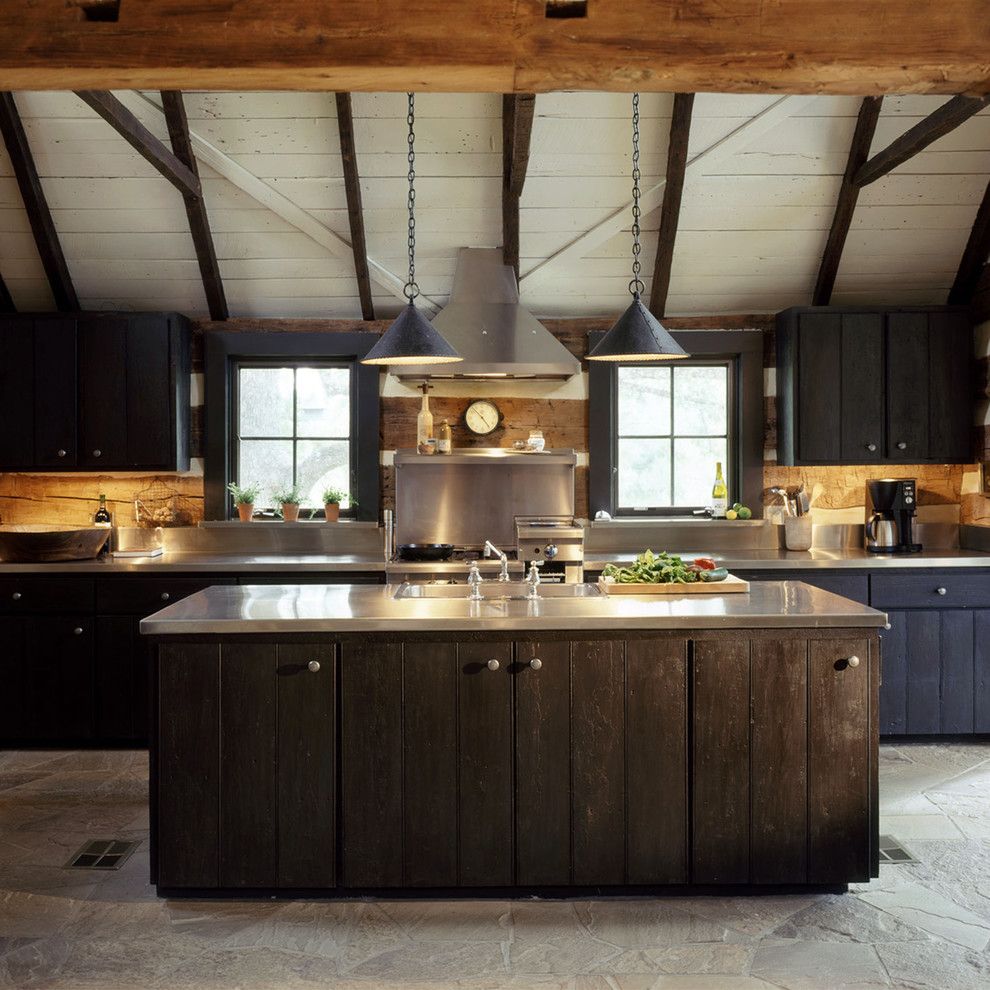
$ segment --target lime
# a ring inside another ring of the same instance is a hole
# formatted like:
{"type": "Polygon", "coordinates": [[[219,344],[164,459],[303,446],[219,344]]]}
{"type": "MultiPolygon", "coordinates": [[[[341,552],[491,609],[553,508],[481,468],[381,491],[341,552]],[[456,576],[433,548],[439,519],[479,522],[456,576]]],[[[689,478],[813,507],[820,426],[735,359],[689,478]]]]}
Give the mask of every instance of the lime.
{"type": "Polygon", "coordinates": [[[737,513],[735,509],[727,510],[725,518],[728,520],[735,520],[737,517],[737,513]]]}
{"type": "Polygon", "coordinates": [[[744,520],[748,520],[752,518],[752,510],[745,506],[741,506],[738,511],[738,518],[744,520]]]}

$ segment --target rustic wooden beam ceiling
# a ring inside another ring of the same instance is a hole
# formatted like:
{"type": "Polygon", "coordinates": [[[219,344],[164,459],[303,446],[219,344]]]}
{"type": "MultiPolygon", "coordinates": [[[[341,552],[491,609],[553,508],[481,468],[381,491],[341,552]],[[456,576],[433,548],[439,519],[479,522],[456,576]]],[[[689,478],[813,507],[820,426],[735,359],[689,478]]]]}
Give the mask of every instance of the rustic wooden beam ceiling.
{"type": "MultiPolygon", "coordinates": [[[[223,283],[205,204],[202,194],[197,195],[183,188],[182,195],[211,318],[215,320],[226,320],[229,314],[223,283]]],[[[199,180],[198,169],[190,137],[187,117],[181,91],[161,91],[164,113],[173,152],[182,164],[199,180]]]]}
{"type": "Polygon", "coordinates": [[[968,305],[974,297],[990,252],[990,182],[986,188],[958,268],[956,276],[948,298],[949,304],[968,305]]]}
{"type": "Polygon", "coordinates": [[[375,320],[368,260],[359,173],[357,165],[351,98],[351,93],[336,93],[336,104],[340,147],[353,255],[363,320],[375,320]]]}
{"type": "Polygon", "coordinates": [[[73,311],[80,309],[78,299],[45,195],[12,92],[0,92],[0,128],[33,233],[38,252],[58,310],[73,311]]]}
{"type": "Polygon", "coordinates": [[[332,91],[536,92],[562,90],[866,93],[913,92],[981,94],[990,90],[990,25],[984,0],[885,0],[878,15],[877,4],[808,0],[760,4],[751,0],[632,0],[562,5],[541,0],[378,0],[375,4],[295,0],[289,13],[285,4],[218,0],[121,1],[118,19],[94,19],[83,0],[8,0],[0,5],[0,87],[8,89],[302,89],[332,91]]]}
{"type": "Polygon", "coordinates": [[[938,108],[895,140],[886,148],[871,157],[859,167],[853,179],[854,184],[861,187],[876,181],[909,159],[941,137],[950,132],[984,108],[988,98],[972,98],[964,96],[956,96],[938,108]]]}
{"type": "Polygon", "coordinates": [[[535,108],[535,94],[505,94],[503,98],[502,129],[502,212],[503,258],[504,264],[513,266],[518,281],[519,275],[519,208],[529,163],[531,137],[535,108]]]}
{"type": "Polygon", "coordinates": [[[674,248],[677,232],[686,168],[694,94],[679,93],[675,94],[669,134],[664,194],[658,236],[658,243],[651,288],[649,308],[656,317],[663,317],[669,289],[674,248]]]}
{"type": "Polygon", "coordinates": [[[0,313],[13,313],[17,311],[12,297],[6,284],[3,279],[2,275],[0,275],[0,313]]]}
{"type": "Polygon", "coordinates": [[[197,174],[186,165],[172,152],[126,107],[112,93],[93,91],[77,91],[76,95],[108,123],[163,176],[184,194],[201,197],[201,185],[197,174]]]}
{"type": "Polygon", "coordinates": [[[842,253],[851,223],[860,188],[853,179],[863,163],[868,159],[882,104],[882,97],[865,97],[861,105],[832,222],[817,278],[812,299],[814,305],[829,305],[842,253]]]}

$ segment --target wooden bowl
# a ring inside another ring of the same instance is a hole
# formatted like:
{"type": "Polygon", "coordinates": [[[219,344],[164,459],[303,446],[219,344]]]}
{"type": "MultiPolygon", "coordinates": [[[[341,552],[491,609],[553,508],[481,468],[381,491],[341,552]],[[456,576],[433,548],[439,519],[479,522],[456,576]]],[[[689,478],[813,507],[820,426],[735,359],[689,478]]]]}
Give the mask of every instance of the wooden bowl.
{"type": "Polygon", "coordinates": [[[7,563],[44,563],[91,559],[96,557],[109,537],[111,529],[99,527],[79,528],[67,526],[21,525],[0,526],[0,561],[7,563]]]}

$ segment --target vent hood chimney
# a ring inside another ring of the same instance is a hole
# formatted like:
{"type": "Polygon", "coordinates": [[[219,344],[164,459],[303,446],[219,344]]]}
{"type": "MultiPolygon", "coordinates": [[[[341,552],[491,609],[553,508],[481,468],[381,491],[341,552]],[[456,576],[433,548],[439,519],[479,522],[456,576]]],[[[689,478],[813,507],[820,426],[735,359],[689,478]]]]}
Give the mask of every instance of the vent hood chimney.
{"type": "Polygon", "coordinates": [[[463,358],[463,362],[447,365],[395,366],[390,370],[402,380],[523,378],[534,380],[564,380],[580,372],[580,363],[536,318],[520,305],[514,269],[503,263],[502,248],[461,248],[459,254],[449,303],[431,322],[463,358]]]}

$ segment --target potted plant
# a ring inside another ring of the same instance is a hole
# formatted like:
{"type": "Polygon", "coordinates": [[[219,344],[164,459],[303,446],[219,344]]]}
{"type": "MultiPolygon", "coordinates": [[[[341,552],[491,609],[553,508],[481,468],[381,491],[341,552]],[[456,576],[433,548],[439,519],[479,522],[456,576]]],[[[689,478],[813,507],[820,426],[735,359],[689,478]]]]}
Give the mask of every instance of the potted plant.
{"type": "Polygon", "coordinates": [[[273,500],[280,508],[284,522],[297,522],[302,495],[299,485],[293,486],[273,492],[273,500]]]}
{"type": "Polygon", "coordinates": [[[340,503],[346,499],[351,505],[356,505],[356,500],[347,492],[343,490],[333,488],[329,488],[323,491],[323,498],[325,517],[326,521],[331,522],[335,522],[339,520],[340,503]]]}
{"type": "Polygon", "coordinates": [[[244,522],[252,521],[254,509],[254,503],[260,492],[260,486],[254,485],[240,486],[232,481],[227,487],[234,500],[240,520],[244,522]]]}

